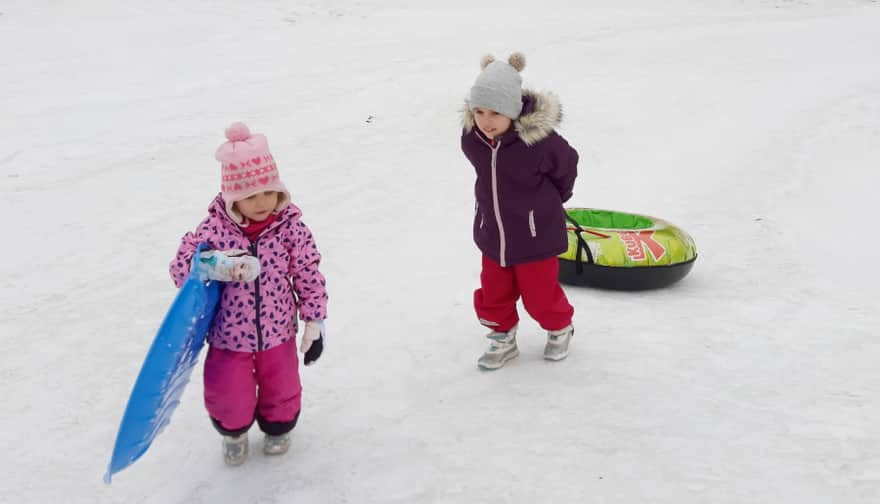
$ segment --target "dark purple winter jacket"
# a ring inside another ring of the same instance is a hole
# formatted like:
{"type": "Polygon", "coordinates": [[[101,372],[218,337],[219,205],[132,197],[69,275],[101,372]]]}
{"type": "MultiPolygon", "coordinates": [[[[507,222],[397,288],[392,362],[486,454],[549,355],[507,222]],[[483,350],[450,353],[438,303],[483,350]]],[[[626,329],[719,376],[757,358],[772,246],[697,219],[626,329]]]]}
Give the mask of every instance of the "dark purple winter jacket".
{"type": "Polygon", "coordinates": [[[561,121],[561,107],[555,95],[523,91],[523,112],[508,132],[497,138],[494,147],[478,128],[469,106],[465,106],[463,116],[462,150],[474,167],[477,177],[475,186],[476,212],[473,228],[474,240],[482,253],[502,266],[508,266],[550,258],[560,254],[567,249],[567,235],[563,203],[571,197],[577,172],[578,154],[555,129],[561,121]]]}

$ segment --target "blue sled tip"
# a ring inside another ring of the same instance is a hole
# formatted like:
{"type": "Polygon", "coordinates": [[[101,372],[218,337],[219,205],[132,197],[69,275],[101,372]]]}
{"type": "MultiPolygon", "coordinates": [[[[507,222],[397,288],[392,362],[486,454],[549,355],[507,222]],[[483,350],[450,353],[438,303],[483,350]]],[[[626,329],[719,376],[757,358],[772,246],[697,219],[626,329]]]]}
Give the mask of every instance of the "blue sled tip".
{"type": "Polygon", "coordinates": [[[108,470],[105,474],[103,478],[103,482],[107,485],[110,485],[111,483],[111,472],[108,470]]]}

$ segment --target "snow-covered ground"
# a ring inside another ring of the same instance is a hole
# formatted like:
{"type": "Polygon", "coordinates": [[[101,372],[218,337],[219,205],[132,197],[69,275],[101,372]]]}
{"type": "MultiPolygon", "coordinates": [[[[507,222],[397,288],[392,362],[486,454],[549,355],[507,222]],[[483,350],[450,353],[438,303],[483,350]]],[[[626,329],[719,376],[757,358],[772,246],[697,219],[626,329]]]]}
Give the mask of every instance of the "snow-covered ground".
{"type": "Polygon", "coordinates": [[[0,503],[340,503],[483,502],[708,503],[880,503],[880,372],[877,214],[880,153],[880,2],[849,0],[584,0],[580,1],[214,0],[136,2],[111,0],[0,0],[0,208],[4,251],[0,265],[0,443],[0,503]],[[318,239],[331,298],[327,353],[316,366],[304,369],[304,409],[289,455],[269,460],[257,451],[243,468],[227,469],[201,403],[199,367],[170,425],[141,460],[105,486],[101,481],[133,379],[174,291],[166,269],[182,234],[199,222],[219,184],[219,166],[212,158],[226,125],[239,119],[267,135],[284,178],[318,239]],[[580,174],[572,204],[644,213],[668,219],[693,234],[701,256],[690,276],[673,288],[647,293],[618,293],[568,287],[578,331],[569,360],[551,364],[540,359],[544,336],[531,320],[521,323],[521,357],[496,373],[481,373],[474,363],[486,343],[470,307],[480,259],[470,239],[473,171],[459,151],[457,112],[486,51],[503,57],[516,49],[527,54],[526,85],[558,92],[567,112],[562,132],[581,152],[580,174]]]}

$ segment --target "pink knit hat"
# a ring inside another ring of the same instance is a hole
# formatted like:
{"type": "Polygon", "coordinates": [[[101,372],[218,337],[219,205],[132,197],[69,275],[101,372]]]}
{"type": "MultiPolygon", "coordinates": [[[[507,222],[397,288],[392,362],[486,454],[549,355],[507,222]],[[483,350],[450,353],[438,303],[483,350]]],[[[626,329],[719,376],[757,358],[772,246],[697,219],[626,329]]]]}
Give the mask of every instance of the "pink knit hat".
{"type": "Polygon", "coordinates": [[[228,214],[238,225],[243,222],[242,215],[232,207],[235,202],[264,191],[275,191],[282,193],[274,212],[279,212],[291,202],[290,194],[280,179],[274,159],[269,151],[266,137],[261,134],[252,134],[246,125],[237,121],[224,131],[228,141],[219,146],[215,155],[216,159],[221,162],[222,175],[221,190],[228,214]]]}

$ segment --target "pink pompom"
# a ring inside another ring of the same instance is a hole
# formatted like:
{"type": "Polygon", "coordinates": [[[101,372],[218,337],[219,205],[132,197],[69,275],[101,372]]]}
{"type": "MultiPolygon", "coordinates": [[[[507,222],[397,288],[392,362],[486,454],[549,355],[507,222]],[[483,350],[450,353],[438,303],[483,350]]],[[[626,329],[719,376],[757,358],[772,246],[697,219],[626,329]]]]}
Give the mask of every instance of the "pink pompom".
{"type": "Polygon", "coordinates": [[[244,123],[240,122],[236,122],[231,125],[225,130],[225,134],[227,139],[232,142],[238,141],[242,141],[246,140],[251,137],[250,131],[244,123]]]}

